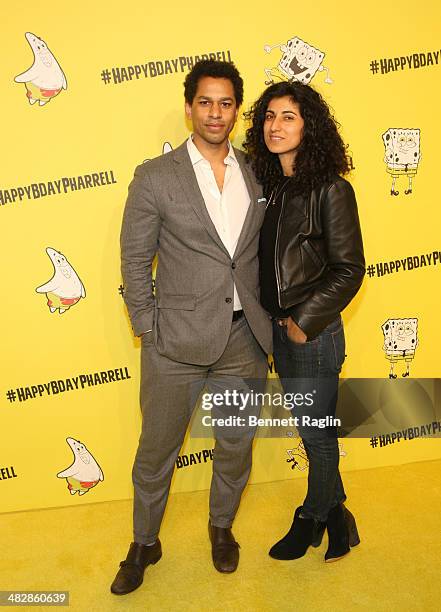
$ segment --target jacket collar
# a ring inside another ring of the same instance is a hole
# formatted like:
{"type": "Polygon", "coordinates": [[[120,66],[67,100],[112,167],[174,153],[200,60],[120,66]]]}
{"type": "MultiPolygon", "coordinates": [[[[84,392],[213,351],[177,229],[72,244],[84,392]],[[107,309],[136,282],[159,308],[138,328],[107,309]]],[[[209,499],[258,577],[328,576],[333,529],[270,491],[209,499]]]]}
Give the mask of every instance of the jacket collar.
{"type": "MultiPolygon", "coordinates": [[[[180,182],[182,189],[187,200],[206,229],[214,241],[230,259],[228,251],[222,241],[211,219],[206,207],[202,194],[200,190],[191,160],[188,152],[187,141],[175,149],[172,154],[173,161],[175,162],[174,168],[180,182]]],[[[234,255],[234,258],[238,256],[246,245],[248,236],[254,236],[254,224],[260,225],[261,222],[260,215],[256,215],[257,199],[256,183],[250,167],[245,161],[245,156],[242,151],[234,148],[234,153],[241,170],[250,198],[250,203],[234,255]]]]}

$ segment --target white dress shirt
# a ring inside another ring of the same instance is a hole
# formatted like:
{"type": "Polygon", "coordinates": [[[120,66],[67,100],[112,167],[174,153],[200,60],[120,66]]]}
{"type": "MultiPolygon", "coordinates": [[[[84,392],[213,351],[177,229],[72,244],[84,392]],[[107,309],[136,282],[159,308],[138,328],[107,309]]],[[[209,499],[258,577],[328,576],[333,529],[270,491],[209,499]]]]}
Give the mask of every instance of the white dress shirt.
{"type": "MultiPolygon", "coordinates": [[[[224,160],[226,168],[222,192],[219,191],[214,174],[209,161],[204,158],[193,142],[191,135],[187,142],[188,151],[207,210],[219,236],[231,257],[233,257],[248,209],[250,202],[250,197],[239,165],[230,142],[228,142],[228,153],[224,160]]],[[[241,306],[235,285],[234,287],[233,302],[233,310],[241,310],[241,306]]]]}

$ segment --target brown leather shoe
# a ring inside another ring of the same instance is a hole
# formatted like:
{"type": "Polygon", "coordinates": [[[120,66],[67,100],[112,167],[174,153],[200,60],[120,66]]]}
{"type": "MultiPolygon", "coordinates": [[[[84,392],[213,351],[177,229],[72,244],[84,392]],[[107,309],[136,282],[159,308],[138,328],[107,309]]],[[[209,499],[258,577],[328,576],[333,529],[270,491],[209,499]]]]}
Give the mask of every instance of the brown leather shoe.
{"type": "Polygon", "coordinates": [[[128,554],[125,561],[120,562],[120,568],[111,586],[111,593],[119,595],[123,595],[133,591],[141,585],[143,581],[144,571],[149,564],[154,564],[158,562],[162,555],[161,544],[159,539],[151,546],[147,546],[133,542],[130,546],[128,554]]]}
{"type": "Polygon", "coordinates": [[[235,540],[231,530],[232,529],[213,526],[209,521],[208,527],[210,540],[212,545],[212,557],[215,568],[220,572],[225,573],[233,573],[237,568],[239,560],[239,545],[235,540]]]}

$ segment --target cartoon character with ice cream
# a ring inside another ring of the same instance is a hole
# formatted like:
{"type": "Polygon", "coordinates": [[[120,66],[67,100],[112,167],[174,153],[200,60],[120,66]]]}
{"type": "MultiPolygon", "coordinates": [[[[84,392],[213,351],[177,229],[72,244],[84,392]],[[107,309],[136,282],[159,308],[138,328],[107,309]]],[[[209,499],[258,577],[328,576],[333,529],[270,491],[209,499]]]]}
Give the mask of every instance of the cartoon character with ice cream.
{"type": "Polygon", "coordinates": [[[65,75],[57,61],[45,42],[45,41],[28,31],[25,36],[34,54],[34,61],[32,65],[29,69],[15,77],[15,82],[25,84],[27,97],[31,105],[35,104],[38,100],[39,105],[43,106],[60,93],[62,89],[67,90],[67,83],[65,75]]]}
{"type": "Polygon", "coordinates": [[[71,495],[78,493],[81,497],[100,482],[104,480],[104,475],[99,465],[83,443],[71,437],[65,439],[72,451],[74,456],[74,461],[69,467],[57,474],[57,478],[66,478],[68,485],[68,489],[71,495]]]}
{"type": "Polygon", "coordinates": [[[64,255],[52,248],[48,247],[46,251],[54,267],[54,272],[52,278],[44,284],[36,288],[36,293],[45,293],[47,298],[47,304],[51,313],[53,313],[58,310],[61,315],[78,302],[82,298],[86,297],[85,289],[77,274],[64,255]]]}

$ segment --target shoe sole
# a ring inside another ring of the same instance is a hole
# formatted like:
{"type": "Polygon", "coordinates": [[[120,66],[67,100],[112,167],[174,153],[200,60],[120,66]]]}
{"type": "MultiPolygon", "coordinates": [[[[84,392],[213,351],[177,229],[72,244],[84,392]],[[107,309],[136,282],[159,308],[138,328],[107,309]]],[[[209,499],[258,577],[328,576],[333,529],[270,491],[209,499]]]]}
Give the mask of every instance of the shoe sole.
{"type": "Polygon", "coordinates": [[[269,555],[272,559],[279,561],[292,561],[303,558],[306,555],[304,555],[300,557],[286,558],[282,558],[276,557],[269,555]]]}
{"type": "MultiPolygon", "coordinates": [[[[350,550],[346,553],[338,557],[332,558],[325,560],[326,563],[333,562],[339,560],[343,558],[349,554],[350,550]]],[[[360,540],[358,536],[355,538],[350,542],[349,541],[349,546],[352,548],[360,544],[360,540]]]]}
{"type": "Polygon", "coordinates": [[[283,558],[272,555],[270,552],[268,554],[271,558],[280,561],[292,561],[303,558],[306,555],[308,548],[303,555],[292,557],[285,557],[283,558]]]}
{"type": "Polygon", "coordinates": [[[325,559],[325,563],[329,563],[337,561],[341,559],[342,559],[348,555],[350,551],[348,551],[348,552],[338,557],[334,557],[327,559],[325,559]]]}
{"type": "Polygon", "coordinates": [[[215,568],[219,573],[228,574],[234,573],[237,569],[237,567],[231,570],[227,570],[218,568],[214,563],[213,564],[215,568]]]}

